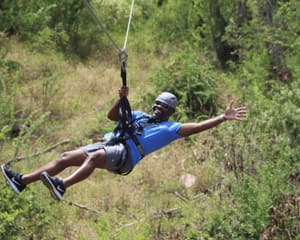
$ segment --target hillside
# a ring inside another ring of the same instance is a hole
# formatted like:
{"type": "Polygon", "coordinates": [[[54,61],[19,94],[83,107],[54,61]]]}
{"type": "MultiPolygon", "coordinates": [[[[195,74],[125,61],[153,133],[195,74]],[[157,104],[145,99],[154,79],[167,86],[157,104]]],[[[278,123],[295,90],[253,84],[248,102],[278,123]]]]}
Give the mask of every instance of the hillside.
{"type": "MultiPolygon", "coordinates": [[[[178,109],[172,120],[183,122],[198,122],[222,113],[231,99],[235,99],[235,105],[247,105],[249,112],[246,120],[239,122],[226,122],[215,128],[185,139],[181,139],[143,159],[129,176],[119,176],[103,170],[97,170],[86,180],[69,188],[62,202],[53,201],[43,183],[31,184],[21,195],[16,195],[1,177],[0,202],[0,239],[7,239],[243,239],[300,239],[300,164],[299,137],[300,111],[299,84],[300,42],[298,26],[299,8],[297,1],[269,1],[270,5],[259,1],[208,1],[199,0],[190,2],[182,1],[144,1],[136,2],[127,48],[128,56],[127,75],[130,92],[129,99],[133,108],[149,112],[155,96],[162,91],[173,91],[179,99],[178,109]],[[195,181],[188,187],[185,181],[189,176],[195,181]]],[[[118,90],[122,83],[117,51],[104,33],[99,29],[82,3],[70,0],[65,2],[40,0],[33,4],[25,4],[6,1],[0,3],[0,115],[0,164],[12,159],[11,168],[22,173],[27,173],[54,159],[63,152],[74,149],[100,139],[114,128],[114,123],[108,121],[106,114],[118,96],[118,90]],[[37,157],[29,157],[37,152],[37,157]]],[[[124,39],[130,5],[130,1],[90,1],[116,41],[121,44],[124,39]]],[[[59,177],[69,176],[76,168],[67,168],[59,177]]]]}

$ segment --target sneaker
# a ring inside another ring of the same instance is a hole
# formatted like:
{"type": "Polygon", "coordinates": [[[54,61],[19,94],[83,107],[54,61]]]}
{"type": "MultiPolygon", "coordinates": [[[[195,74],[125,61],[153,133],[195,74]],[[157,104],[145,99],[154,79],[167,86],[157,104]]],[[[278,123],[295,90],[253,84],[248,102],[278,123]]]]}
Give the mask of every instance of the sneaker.
{"type": "Polygon", "coordinates": [[[26,185],[21,183],[21,180],[22,174],[18,173],[8,169],[8,167],[4,164],[1,165],[1,170],[3,175],[6,179],[9,184],[16,193],[18,194],[24,190],[26,186],[26,185]]]}
{"type": "Polygon", "coordinates": [[[47,186],[50,191],[52,197],[57,200],[61,200],[66,190],[65,188],[62,180],[58,178],[52,177],[46,172],[42,172],[41,177],[41,179],[45,186],[47,186]]]}

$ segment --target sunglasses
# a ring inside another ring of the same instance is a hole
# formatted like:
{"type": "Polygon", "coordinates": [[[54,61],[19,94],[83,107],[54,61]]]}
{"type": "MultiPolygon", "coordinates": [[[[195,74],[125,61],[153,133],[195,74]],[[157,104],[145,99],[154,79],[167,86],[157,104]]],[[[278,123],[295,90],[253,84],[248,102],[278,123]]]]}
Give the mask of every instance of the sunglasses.
{"type": "Polygon", "coordinates": [[[166,109],[170,108],[169,107],[169,105],[160,101],[155,101],[155,104],[161,106],[166,109]]]}

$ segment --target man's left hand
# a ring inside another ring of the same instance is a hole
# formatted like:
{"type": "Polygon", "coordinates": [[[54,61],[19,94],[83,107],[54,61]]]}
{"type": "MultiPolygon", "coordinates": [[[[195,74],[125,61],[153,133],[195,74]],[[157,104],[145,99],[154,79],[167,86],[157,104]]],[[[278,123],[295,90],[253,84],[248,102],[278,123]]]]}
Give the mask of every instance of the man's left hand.
{"type": "Polygon", "coordinates": [[[233,105],[234,101],[232,100],[227,107],[224,113],[224,119],[227,120],[242,120],[246,117],[247,109],[247,108],[243,106],[244,107],[233,108],[233,105]]]}

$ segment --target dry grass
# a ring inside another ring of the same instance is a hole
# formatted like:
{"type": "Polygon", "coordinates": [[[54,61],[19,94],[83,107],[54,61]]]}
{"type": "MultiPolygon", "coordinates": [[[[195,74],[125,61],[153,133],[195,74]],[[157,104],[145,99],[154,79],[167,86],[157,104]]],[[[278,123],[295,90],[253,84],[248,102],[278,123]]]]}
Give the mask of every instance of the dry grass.
{"type": "MultiPolygon", "coordinates": [[[[70,188],[66,195],[66,200],[73,201],[104,212],[111,222],[115,222],[116,226],[111,228],[115,231],[124,224],[137,219],[141,219],[165,207],[176,207],[182,201],[173,193],[178,192],[184,195],[188,194],[186,189],[180,184],[180,178],[182,174],[190,173],[196,175],[196,184],[191,190],[191,196],[210,187],[217,181],[212,176],[212,165],[200,163],[208,157],[209,146],[201,144],[204,135],[200,135],[199,142],[191,148],[184,140],[180,140],[163,149],[148,156],[139,163],[136,168],[129,176],[123,177],[115,175],[105,171],[97,170],[86,180],[70,188]],[[118,223],[120,217],[125,219],[118,223]]],[[[105,63],[91,62],[86,65],[68,63],[61,59],[50,55],[45,59],[45,55],[31,54],[16,42],[14,47],[7,57],[12,60],[18,60],[25,68],[24,78],[26,83],[17,101],[19,108],[29,111],[39,104],[39,91],[32,91],[40,88],[37,83],[39,68],[47,65],[51,65],[61,72],[61,77],[57,79],[60,89],[50,110],[55,112],[58,122],[41,141],[29,147],[29,151],[35,152],[43,149],[57,141],[65,139],[83,139],[86,133],[99,124],[103,124],[106,120],[106,113],[111,105],[112,99],[117,97],[118,89],[121,84],[119,66],[111,65],[105,63]]],[[[65,235],[60,239],[79,239],[82,233],[87,239],[97,239],[98,220],[92,213],[60,203],[58,207],[62,209],[62,215],[65,221],[60,234],[65,235]]],[[[128,75],[128,84],[130,88],[130,99],[133,103],[138,102],[140,93],[151,90],[152,86],[148,78],[149,73],[156,64],[152,59],[135,56],[127,67],[128,75]]],[[[16,164],[14,168],[24,173],[28,172],[54,159],[60,152],[70,149],[75,146],[70,145],[59,148],[39,158],[27,160],[16,164]]],[[[1,155],[5,158],[12,153],[13,147],[8,146],[7,150],[1,155]]],[[[70,168],[61,173],[61,177],[68,175],[76,169],[70,168]]],[[[40,183],[41,194],[48,194],[45,188],[40,183]]],[[[22,149],[19,154],[26,154],[22,149]]],[[[132,232],[136,231],[133,225],[132,232]]]]}

